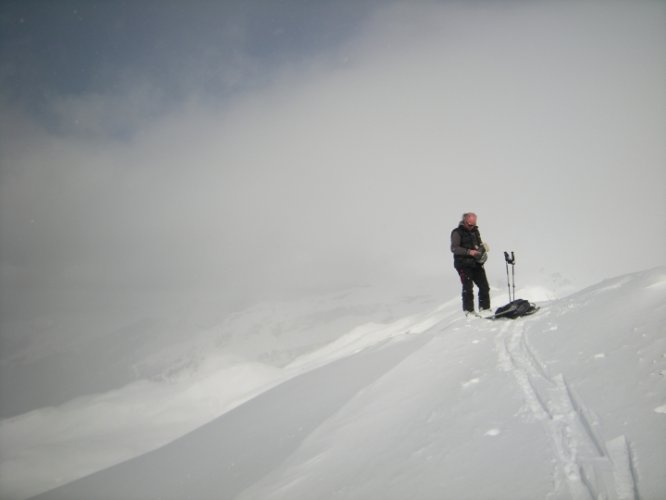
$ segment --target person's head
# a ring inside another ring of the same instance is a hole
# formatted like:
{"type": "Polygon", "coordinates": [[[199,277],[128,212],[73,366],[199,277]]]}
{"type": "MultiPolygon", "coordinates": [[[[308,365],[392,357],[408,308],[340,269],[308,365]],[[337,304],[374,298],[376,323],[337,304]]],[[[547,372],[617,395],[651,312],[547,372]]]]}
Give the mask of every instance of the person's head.
{"type": "Polygon", "coordinates": [[[475,213],[469,212],[463,214],[462,219],[463,224],[466,228],[470,229],[476,226],[477,222],[477,217],[475,213]]]}

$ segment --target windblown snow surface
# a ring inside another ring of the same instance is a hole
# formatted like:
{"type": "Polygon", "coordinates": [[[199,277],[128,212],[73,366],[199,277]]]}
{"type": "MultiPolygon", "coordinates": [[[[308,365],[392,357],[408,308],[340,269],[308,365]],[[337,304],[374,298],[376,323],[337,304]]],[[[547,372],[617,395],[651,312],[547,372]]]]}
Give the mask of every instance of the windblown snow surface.
{"type": "MultiPolygon", "coordinates": [[[[441,305],[427,297],[404,299],[390,310],[352,292],[294,304],[264,304],[229,317],[221,324],[135,364],[163,375],[145,378],[109,392],[95,394],[0,421],[1,498],[84,499],[379,499],[666,499],[666,267],[610,279],[566,297],[553,299],[551,290],[525,287],[518,295],[538,302],[542,310],[527,319],[493,321],[462,316],[458,296],[441,305]]],[[[506,293],[494,289],[495,306],[507,301],[506,293]]]]}

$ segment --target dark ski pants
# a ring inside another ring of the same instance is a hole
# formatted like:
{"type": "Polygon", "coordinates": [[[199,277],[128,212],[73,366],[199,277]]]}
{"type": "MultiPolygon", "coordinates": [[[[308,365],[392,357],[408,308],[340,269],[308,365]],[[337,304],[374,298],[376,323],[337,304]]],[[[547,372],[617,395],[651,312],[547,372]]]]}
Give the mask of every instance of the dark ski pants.
{"type": "Polygon", "coordinates": [[[460,277],[462,285],[462,300],[463,310],[471,312],[475,311],[474,304],[474,284],[478,286],[479,304],[479,310],[490,309],[490,303],[489,286],[484,268],[480,266],[476,267],[464,267],[456,268],[460,277]]]}

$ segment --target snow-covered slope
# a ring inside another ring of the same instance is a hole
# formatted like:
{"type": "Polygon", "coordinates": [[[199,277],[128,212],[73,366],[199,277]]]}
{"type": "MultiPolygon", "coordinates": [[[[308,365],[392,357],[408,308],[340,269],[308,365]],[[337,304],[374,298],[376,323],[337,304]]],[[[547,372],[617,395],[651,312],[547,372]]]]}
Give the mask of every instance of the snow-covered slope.
{"type": "Polygon", "coordinates": [[[64,318],[42,318],[17,327],[17,331],[34,328],[37,324],[52,325],[29,344],[12,349],[3,344],[0,362],[1,400],[4,411],[13,416],[0,421],[0,498],[25,498],[153,450],[210,421],[256,395],[297,374],[298,370],[283,370],[292,361],[325,346],[361,324],[376,323],[380,325],[403,319],[409,314],[433,308],[436,303],[427,286],[416,295],[407,296],[388,287],[362,287],[324,295],[260,303],[233,313],[228,313],[211,326],[204,326],[220,315],[214,303],[195,314],[182,306],[162,312],[153,306],[134,319],[120,311],[114,323],[100,314],[96,325],[91,314],[83,330],[64,318]],[[15,411],[27,405],[31,411],[24,413],[15,411]],[[67,394],[77,396],[63,400],[67,394]]]}
{"type": "MultiPolygon", "coordinates": [[[[666,271],[665,267],[608,280],[562,299],[541,302],[541,312],[527,319],[489,321],[460,314],[458,297],[438,307],[422,306],[422,311],[387,323],[364,323],[323,344],[299,351],[284,365],[246,367],[233,378],[219,377],[202,386],[198,401],[212,400],[247,378],[257,380],[252,391],[238,397],[245,402],[165,446],[40,495],[49,499],[209,498],[222,499],[402,499],[406,498],[569,499],[653,499],[666,497],[666,334],[666,271]]],[[[1,422],[2,456],[2,484],[8,498],[24,496],[33,473],[30,451],[23,446],[31,431],[54,422],[48,412],[42,411],[1,422]]],[[[192,400],[165,397],[164,413],[152,415],[155,429],[183,411],[192,400]]],[[[50,482],[73,480],[77,464],[71,459],[50,478],[40,469],[41,492],[50,482]]],[[[107,418],[133,421],[132,412],[150,411],[146,408],[105,407],[99,399],[98,412],[107,418]]],[[[55,448],[51,464],[58,461],[58,450],[86,448],[74,439],[55,448]]],[[[98,455],[104,455],[108,440],[100,433],[82,438],[99,442],[98,455]]],[[[156,433],[143,426],[140,433],[127,429],[127,436],[138,439],[156,433]]],[[[542,291],[525,289],[518,295],[538,300],[542,291]]],[[[32,459],[47,452],[35,444],[32,459]]],[[[135,386],[137,399],[148,390],[135,386]]],[[[496,305],[507,298],[495,293],[496,305]]]]}

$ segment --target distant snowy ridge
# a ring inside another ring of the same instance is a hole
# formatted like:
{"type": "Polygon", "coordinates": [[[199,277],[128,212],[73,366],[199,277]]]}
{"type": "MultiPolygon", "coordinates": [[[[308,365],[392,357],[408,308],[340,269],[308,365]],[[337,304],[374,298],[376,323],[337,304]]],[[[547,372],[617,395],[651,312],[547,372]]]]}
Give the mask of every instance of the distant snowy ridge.
{"type": "MultiPolygon", "coordinates": [[[[244,404],[162,448],[48,492],[39,498],[269,498],[307,499],[312,498],[482,498],[623,499],[660,498],[666,491],[666,480],[663,475],[666,389],[666,267],[611,279],[562,299],[542,302],[538,315],[513,321],[491,321],[461,316],[458,297],[443,305],[390,322],[363,324],[265,375],[265,384],[244,404]]],[[[22,455],[20,437],[13,432],[22,418],[0,423],[0,446],[14,434],[13,454],[2,453],[2,497],[25,498],[38,492],[30,485],[40,478],[41,492],[63,481],[75,479],[78,470],[73,460],[54,473],[29,465],[40,456],[22,455]]],[[[222,377],[204,389],[211,395],[225,387],[222,377]]],[[[48,425],[48,412],[39,414],[39,426],[48,425]]],[[[155,417],[156,422],[168,422],[169,412],[155,417]]],[[[250,368],[236,380],[252,376],[250,368]]],[[[528,290],[518,296],[535,299],[528,290]]],[[[69,443],[75,454],[77,442],[69,443]]],[[[32,426],[24,422],[26,434],[32,426]]]]}

